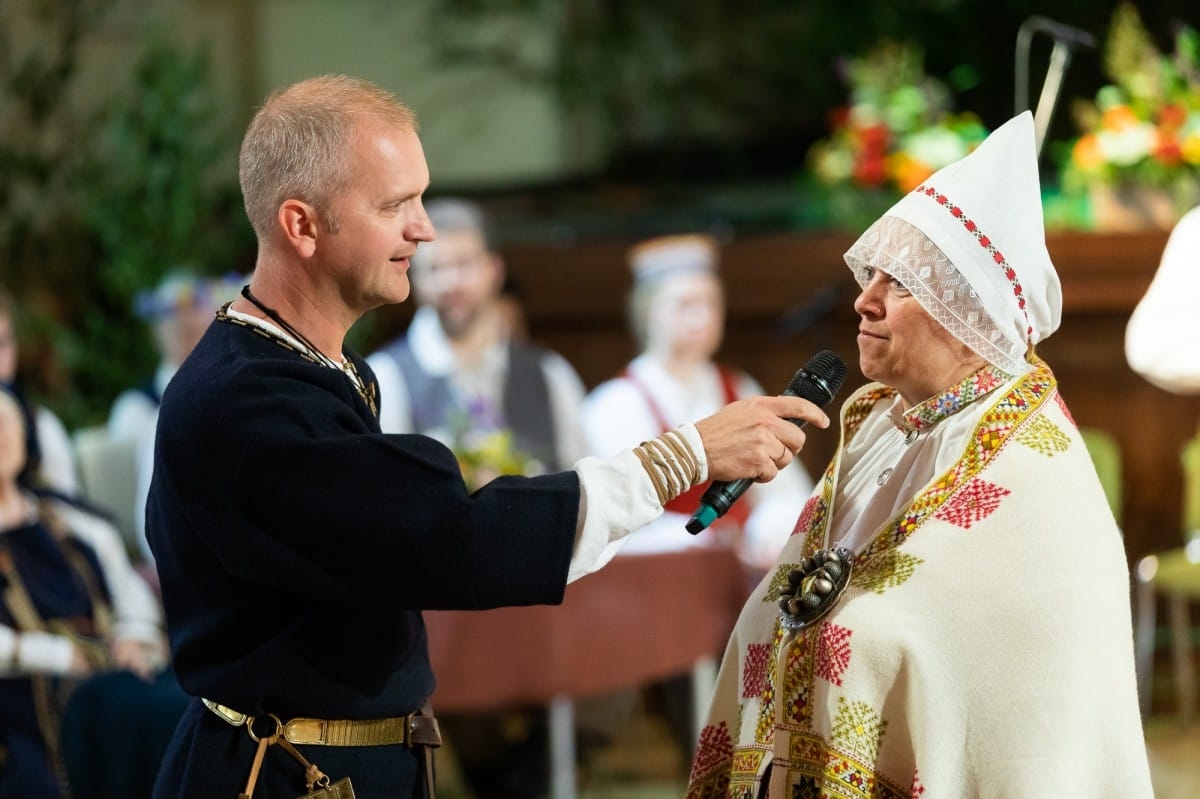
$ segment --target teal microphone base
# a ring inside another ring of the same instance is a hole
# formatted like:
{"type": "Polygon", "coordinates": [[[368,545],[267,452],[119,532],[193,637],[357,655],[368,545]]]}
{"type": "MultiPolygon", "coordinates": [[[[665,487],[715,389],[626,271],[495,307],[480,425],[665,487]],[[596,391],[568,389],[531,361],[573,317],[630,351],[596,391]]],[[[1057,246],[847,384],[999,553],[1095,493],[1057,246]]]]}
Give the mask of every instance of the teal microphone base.
{"type": "Polygon", "coordinates": [[[689,533],[696,534],[705,529],[714,521],[718,518],[718,513],[713,507],[703,503],[686,524],[686,529],[689,533]]]}

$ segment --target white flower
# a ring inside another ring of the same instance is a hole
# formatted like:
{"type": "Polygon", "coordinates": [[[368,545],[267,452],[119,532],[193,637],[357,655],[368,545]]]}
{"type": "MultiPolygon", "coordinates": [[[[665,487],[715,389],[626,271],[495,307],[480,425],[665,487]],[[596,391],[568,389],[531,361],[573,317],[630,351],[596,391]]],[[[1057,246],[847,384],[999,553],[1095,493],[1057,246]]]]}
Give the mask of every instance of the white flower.
{"type": "Polygon", "coordinates": [[[1116,131],[1106,130],[1100,131],[1097,135],[1097,146],[1105,161],[1120,166],[1130,166],[1149,156],[1154,148],[1157,136],[1155,126],[1148,122],[1139,122],[1116,131]]]}

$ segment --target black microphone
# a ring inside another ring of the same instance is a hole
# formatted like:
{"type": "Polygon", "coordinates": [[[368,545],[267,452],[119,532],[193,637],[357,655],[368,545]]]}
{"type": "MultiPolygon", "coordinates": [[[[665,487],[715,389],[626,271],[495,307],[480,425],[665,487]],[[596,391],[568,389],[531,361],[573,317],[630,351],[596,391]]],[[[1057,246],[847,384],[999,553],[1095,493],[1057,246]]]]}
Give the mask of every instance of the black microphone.
{"type": "MultiPolygon", "coordinates": [[[[797,371],[782,394],[806,399],[820,407],[827,405],[841,387],[847,374],[847,366],[840,356],[830,350],[823,350],[815,355],[797,371]]],[[[703,530],[727,512],[732,505],[756,481],[748,478],[731,481],[714,481],[702,496],[700,506],[686,524],[687,531],[695,535],[703,530]]],[[[807,422],[797,419],[791,421],[802,428],[807,422]]]]}

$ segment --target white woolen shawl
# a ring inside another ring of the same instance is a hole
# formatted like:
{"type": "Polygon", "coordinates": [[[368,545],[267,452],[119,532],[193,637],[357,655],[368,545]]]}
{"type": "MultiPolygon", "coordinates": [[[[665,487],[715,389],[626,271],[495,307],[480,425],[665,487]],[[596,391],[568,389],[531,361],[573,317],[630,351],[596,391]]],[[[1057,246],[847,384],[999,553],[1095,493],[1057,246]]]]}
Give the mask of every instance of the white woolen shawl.
{"type": "Polygon", "coordinates": [[[945,441],[964,455],[879,528],[869,546],[857,555],[850,585],[832,614],[800,634],[781,631],[776,601],[781,580],[807,556],[823,545],[840,472],[841,453],[868,419],[891,408],[891,390],[874,383],[855,393],[842,410],[842,446],[782,555],[778,570],[763,581],[748,601],[730,640],[692,771],[687,797],[759,796],[759,781],[770,763],[770,797],[1152,797],[1152,791],[1137,702],[1132,649],[1128,572],[1122,543],[1087,452],[1045,364],[1035,360],[1034,370],[963,410],[979,420],[968,440],[945,441]]]}

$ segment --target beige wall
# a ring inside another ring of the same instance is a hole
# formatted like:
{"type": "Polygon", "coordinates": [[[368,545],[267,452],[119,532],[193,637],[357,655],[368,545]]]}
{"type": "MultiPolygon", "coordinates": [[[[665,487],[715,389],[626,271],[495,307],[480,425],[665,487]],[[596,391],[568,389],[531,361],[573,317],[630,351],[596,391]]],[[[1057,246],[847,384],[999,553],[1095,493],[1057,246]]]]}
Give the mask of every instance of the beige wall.
{"type": "MultiPolygon", "coordinates": [[[[172,0],[116,0],[97,31],[85,40],[73,98],[81,107],[92,107],[126,85],[141,48],[155,36],[167,35],[185,47],[205,42],[211,53],[215,87],[232,125],[240,132],[256,104],[271,90],[309,76],[329,72],[355,74],[377,82],[409,103],[418,114],[435,192],[540,182],[587,169],[595,160],[596,148],[574,139],[548,89],[523,83],[499,71],[437,64],[427,40],[431,27],[451,25],[449,19],[434,10],[438,0],[172,0]]],[[[546,58],[554,44],[552,28],[500,21],[480,34],[546,58]]]]}

